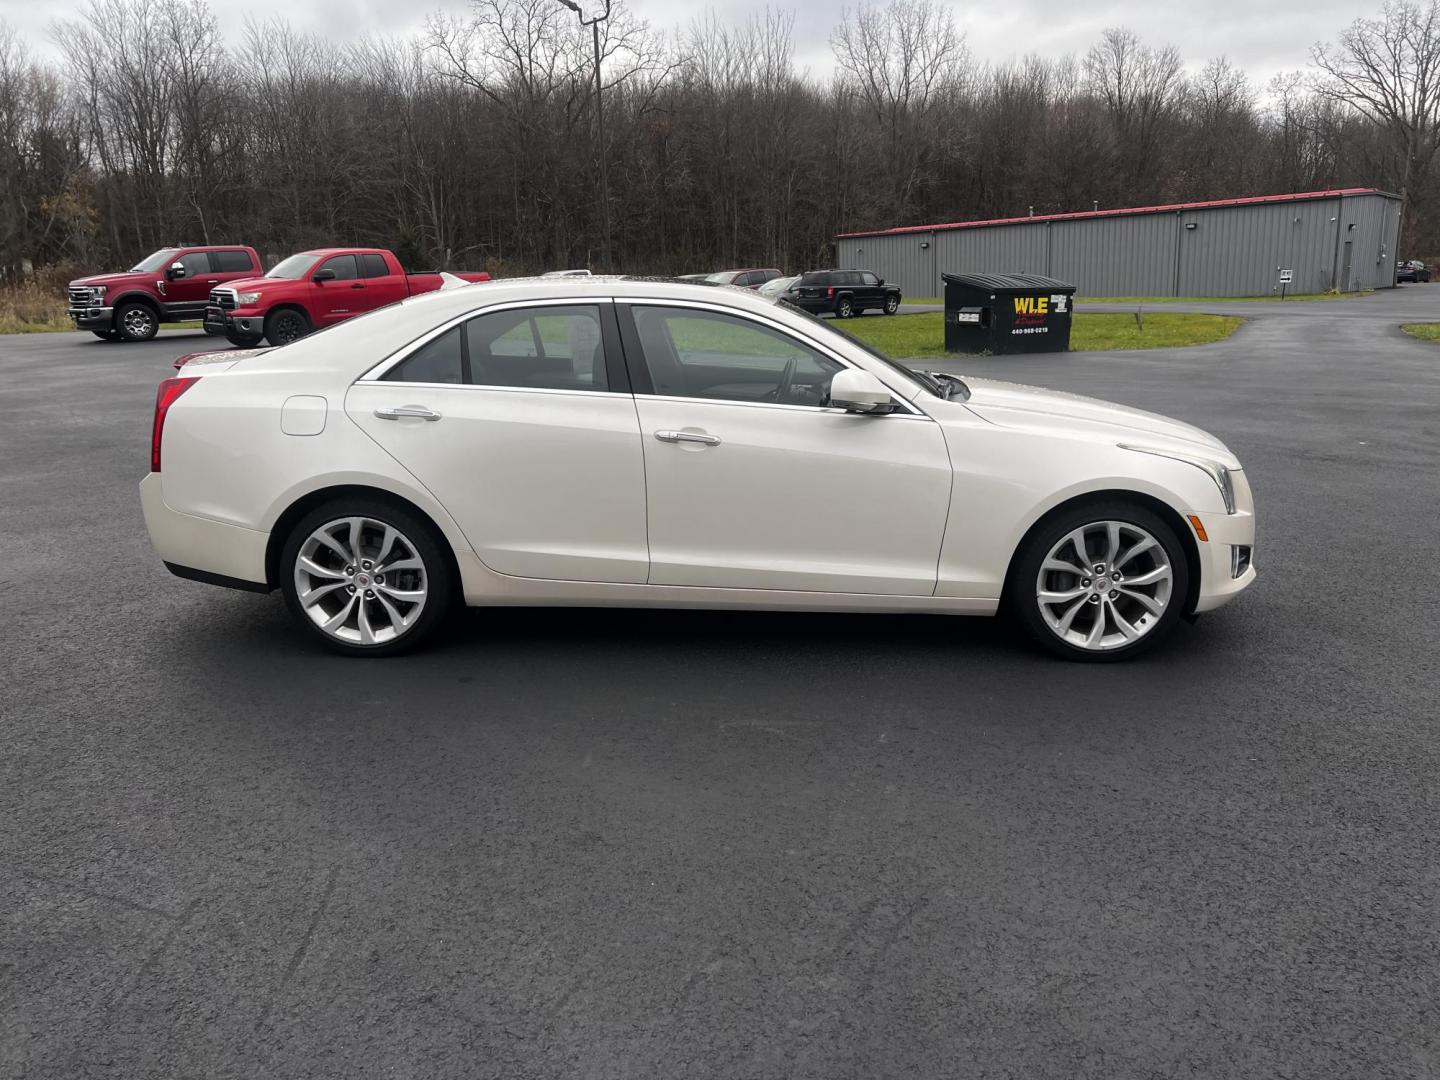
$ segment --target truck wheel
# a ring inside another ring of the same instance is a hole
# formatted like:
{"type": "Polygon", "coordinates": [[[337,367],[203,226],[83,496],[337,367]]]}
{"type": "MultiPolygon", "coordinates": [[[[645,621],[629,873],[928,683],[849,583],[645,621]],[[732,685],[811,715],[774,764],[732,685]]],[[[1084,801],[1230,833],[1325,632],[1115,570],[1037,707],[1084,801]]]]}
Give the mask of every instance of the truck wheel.
{"type": "Polygon", "coordinates": [[[264,325],[264,336],[272,346],[282,346],[309,334],[311,329],[308,319],[303,313],[293,308],[283,308],[272,312],[266,317],[264,325]]]}
{"type": "Polygon", "coordinates": [[[129,303],[121,306],[115,311],[115,320],[120,340],[131,342],[149,341],[158,334],[159,318],[153,309],[142,303],[129,303]]]}
{"type": "Polygon", "coordinates": [[[119,335],[117,331],[113,330],[93,330],[92,333],[98,338],[105,341],[114,341],[119,339],[119,335]]]}
{"type": "Polygon", "coordinates": [[[894,295],[890,295],[886,299],[883,310],[886,315],[891,316],[896,314],[900,305],[900,299],[894,295]]]}
{"type": "Polygon", "coordinates": [[[837,302],[835,311],[838,318],[850,318],[854,313],[852,302],[849,297],[842,297],[837,302]]]}
{"type": "Polygon", "coordinates": [[[224,336],[229,343],[238,348],[242,348],[246,349],[253,348],[261,343],[262,339],[262,335],[247,335],[227,332],[224,336]]]}

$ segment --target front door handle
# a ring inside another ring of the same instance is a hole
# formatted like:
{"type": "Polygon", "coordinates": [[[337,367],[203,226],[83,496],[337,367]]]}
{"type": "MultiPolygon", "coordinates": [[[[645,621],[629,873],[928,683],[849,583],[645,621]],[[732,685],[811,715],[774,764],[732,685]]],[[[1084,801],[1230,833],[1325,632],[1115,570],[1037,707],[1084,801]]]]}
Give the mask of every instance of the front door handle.
{"type": "Polygon", "coordinates": [[[721,444],[721,439],[712,435],[685,431],[665,430],[659,430],[654,433],[655,438],[661,441],[675,443],[687,442],[711,446],[715,446],[721,444]]]}
{"type": "Polygon", "coordinates": [[[438,421],[442,418],[440,414],[422,406],[401,406],[395,407],[378,408],[374,410],[375,417],[385,420],[397,420],[410,418],[424,420],[430,422],[438,421]]]}
{"type": "Polygon", "coordinates": [[[350,286],[350,288],[355,289],[361,289],[365,288],[365,285],[361,283],[355,283],[350,286]]]}

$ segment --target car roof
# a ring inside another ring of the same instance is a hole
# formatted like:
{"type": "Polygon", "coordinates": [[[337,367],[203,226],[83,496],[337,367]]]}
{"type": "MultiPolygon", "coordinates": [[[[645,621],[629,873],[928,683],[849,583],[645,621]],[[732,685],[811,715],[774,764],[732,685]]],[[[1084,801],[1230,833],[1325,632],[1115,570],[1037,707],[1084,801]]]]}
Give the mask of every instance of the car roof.
{"type": "Polygon", "coordinates": [[[388,253],[387,249],[359,247],[334,247],[330,248],[308,249],[294,254],[310,255],[318,257],[348,254],[379,254],[383,255],[388,253]]]}

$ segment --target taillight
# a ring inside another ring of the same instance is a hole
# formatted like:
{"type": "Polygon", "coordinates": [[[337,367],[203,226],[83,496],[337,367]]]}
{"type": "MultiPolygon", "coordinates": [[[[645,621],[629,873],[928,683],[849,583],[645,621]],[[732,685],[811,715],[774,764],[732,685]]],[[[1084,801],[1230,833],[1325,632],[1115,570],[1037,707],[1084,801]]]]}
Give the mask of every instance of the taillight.
{"type": "Polygon", "coordinates": [[[829,287],[827,290],[827,297],[832,298],[835,296],[836,289],[833,287],[829,287]]]}
{"type": "Polygon", "coordinates": [[[185,378],[177,377],[163,380],[159,385],[157,391],[152,433],[151,472],[161,472],[161,447],[164,424],[169,409],[177,399],[199,379],[195,377],[185,378]]]}

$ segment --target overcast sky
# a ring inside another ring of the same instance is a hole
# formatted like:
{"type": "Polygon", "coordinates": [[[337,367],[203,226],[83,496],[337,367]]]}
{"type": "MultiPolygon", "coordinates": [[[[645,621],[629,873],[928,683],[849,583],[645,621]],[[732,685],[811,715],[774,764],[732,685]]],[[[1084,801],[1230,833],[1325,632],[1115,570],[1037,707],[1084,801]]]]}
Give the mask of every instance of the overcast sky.
{"type": "MultiPolygon", "coordinates": [[[[1051,56],[1086,49],[1106,26],[1126,25],[1152,44],[1175,44],[1192,70],[1211,57],[1224,54],[1246,69],[1260,87],[1277,72],[1303,68],[1315,40],[1329,40],[1357,17],[1373,15],[1379,4],[1346,0],[1208,0],[1096,0],[1088,4],[1057,4],[1050,0],[1006,0],[1002,3],[949,0],[975,57],[999,61],[1032,52],[1051,56]]],[[[237,33],[245,14],[287,16],[297,28],[332,32],[344,38],[369,33],[405,33],[421,28],[429,11],[464,12],[466,0],[247,0],[239,4],[211,3],[228,36],[237,33]]],[[[772,0],[771,6],[795,12],[798,62],[823,76],[833,69],[827,40],[843,6],[838,0],[772,0]]],[[[764,9],[766,0],[713,0],[709,3],[681,0],[626,0],[630,8],[659,28],[679,29],[710,6],[723,17],[738,21],[764,9]]],[[[0,16],[37,42],[48,46],[47,28],[54,16],[83,6],[38,4],[30,0],[0,0],[0,16]]]]}

